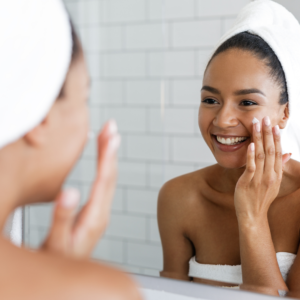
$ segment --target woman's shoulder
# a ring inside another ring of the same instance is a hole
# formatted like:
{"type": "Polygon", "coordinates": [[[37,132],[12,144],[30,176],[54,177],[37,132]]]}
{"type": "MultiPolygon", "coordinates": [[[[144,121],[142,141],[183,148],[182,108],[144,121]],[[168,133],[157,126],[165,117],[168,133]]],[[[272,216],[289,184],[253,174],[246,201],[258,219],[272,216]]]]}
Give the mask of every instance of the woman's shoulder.
{"type": "Polygon", "coordinates": [[[201,191],[209,187],[206,180],[209,175],[214,169],[216,165],[213,165],[208,167],[186,174],[176,177],[168,181],[164,184],[160,190],[158,200],[158,207],[163,206],[171,207],[174,209],[179,206],[181,211],[184,206],[188,206],[196,201],[197,202],[201,201],[201,191]]]}
{"type": "Polygon", "coordinates": [[[133,281],[126,275],[119,271],[108,266],[95,263],[84,260],[77,260],[41,251],[34,252],[23,248],[18,248],[1,238],[0,241],[0,260],[1,266],[0,270],[1,292],[2,299],[29,299],[33,300],[38,299],[68,299],[72,300],[81,299],[141,299],[133,281]]]}
{"type": "Polygon", "coordinates": [[[288,194],[300,195],[300,162],[296,160],[291,159],[286,165],[284,169],[283,176],[283,180],[282,182],[288,191],[288,194]]]}

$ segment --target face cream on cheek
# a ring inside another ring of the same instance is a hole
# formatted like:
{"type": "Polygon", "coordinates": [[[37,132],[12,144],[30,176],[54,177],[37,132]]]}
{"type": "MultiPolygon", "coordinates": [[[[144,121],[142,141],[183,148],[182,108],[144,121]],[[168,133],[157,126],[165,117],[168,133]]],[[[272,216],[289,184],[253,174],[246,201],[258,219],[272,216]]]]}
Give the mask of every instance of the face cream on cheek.
{"type": "Polygon", "coordinates": [[[252,121],[253,125],[260,122],[259,121],[258,119],[254,117],[252,121]]]}

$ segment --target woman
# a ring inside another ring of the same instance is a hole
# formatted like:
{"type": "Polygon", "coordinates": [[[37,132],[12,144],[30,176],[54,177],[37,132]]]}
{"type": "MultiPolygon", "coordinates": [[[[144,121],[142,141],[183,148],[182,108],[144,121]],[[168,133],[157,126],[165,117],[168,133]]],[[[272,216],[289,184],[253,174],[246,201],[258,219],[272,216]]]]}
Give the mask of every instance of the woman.
{"type": "Polygon", "coordinates": [[[141,299],[133,281],[125,274],[108,266],[89,261],[91,251],[104,230],[109,217],[110,204],[115,187],[117,151],[120,141],[115,122],[107,123],[98,138],[98,155],[97,176],[88,202],[76,217],[76,209],[79,202],[78,192],[74,190],[60,192],[63,182],[80,155],[88,135],[88,125],[87,102],[89,90],[89,79],[81,45],[72,29],[66,12],[60,0],[12,0],[0,2],[0,66],[1,87],[0,92],[0,188],[1,192],[0,211],[0,222],[3,230],[7,218],[15,208],[32,203],[52,201],[56,197],[56,203],[52,228],[47,239],[42,248],[34,252],[29,249],[16,247],[3,236],[0,238],[1,288],[0,294],[2,299],[125,299],[141,299]]]}
{"type": "MultiPolygon", "coordinates": [[[[160,191],[158,203],[158,221],[163,248],[164,266],[161,276],[204,282],[217,281],[217,284],[232,286],[243,283],[247,285],[266,287],[277,290],[297,290],[300,277],[300,254],[298,256],[300,220],[300,162],[290,159],[291,153],[282,155],[280,129],[291,130],[298,120],[294,110],[299,102],[299,76],[294,78],[298,71],[300,27],[295,18],[281,6],[269,0],[259,0],[251,3],[241,12],[232,30],[224,36],[209,62],[204,75],[199,112],[199,126],[203,137],[216,159],[217,164],[174,179],[166,183],[160,191]],[[210,280],[197,278],[202,277],[210,280]]],[[[285,139],[286,146],[291,146],[292,153],[299,156],[299,148],[285,139]]]]}

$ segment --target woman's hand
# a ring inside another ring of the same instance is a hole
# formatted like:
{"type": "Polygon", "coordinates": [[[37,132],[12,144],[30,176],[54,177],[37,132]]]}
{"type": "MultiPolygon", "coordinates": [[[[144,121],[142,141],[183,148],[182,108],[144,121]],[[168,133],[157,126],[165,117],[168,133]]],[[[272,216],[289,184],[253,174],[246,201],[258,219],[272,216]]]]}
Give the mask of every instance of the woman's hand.
{"type": "Polygon", "coordinates": [[[235,189],[234,202],[238,220],[254,220],[254,219],[267,216],[268,209],[277,196],[280,188],[282,177],[283,168],[285,164],[290,158],[292,154],[286,154],[282,156],[282,152],[280,138],[280,133],[278,125],[273,128],[271,126],[269,117],[265,117],[263,121],[262,133],[260,123],[253,124],[253,137],[254,143],[251,143],[248,147],[246,169],[245,171],[238,181],[235,189]]]}
{"type": "Polygon", "coordinates": [[[94,182],[89,200],[78,214],[76,212],[79,202],[80,197],[78,191],[74,190],[70,190],[62,191],[56,200],[56,204],[53,217],[53,223],[48,236],[42,247],[43,250],[55,252],[64,255],[79,258],[88,258],[97,242],[103,233],[109,220],[111,204],[115,188],[117,173],[117,153],[120,143],[120,137],[117,132],[117,127],[115,121],[110,121],[104,127],[98,138],[98,151],[97,174],[94,182]]]}

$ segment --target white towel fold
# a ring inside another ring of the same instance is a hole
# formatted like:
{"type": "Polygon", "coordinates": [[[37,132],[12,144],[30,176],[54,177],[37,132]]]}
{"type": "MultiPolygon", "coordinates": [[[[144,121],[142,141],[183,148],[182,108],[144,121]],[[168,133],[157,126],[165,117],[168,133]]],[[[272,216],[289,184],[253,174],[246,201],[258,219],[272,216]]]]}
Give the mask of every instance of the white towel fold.
{"type": "Polygon", "coordinates": [[[23,241],[23,223],[22,225],[23,219],[22,212],[22,208],[17,208],[10,216],[7,221],[5,226],[4,231],[5,236],[9,238],[13,244],[14,243],[17,246],[21,246],[23,241]]]}

